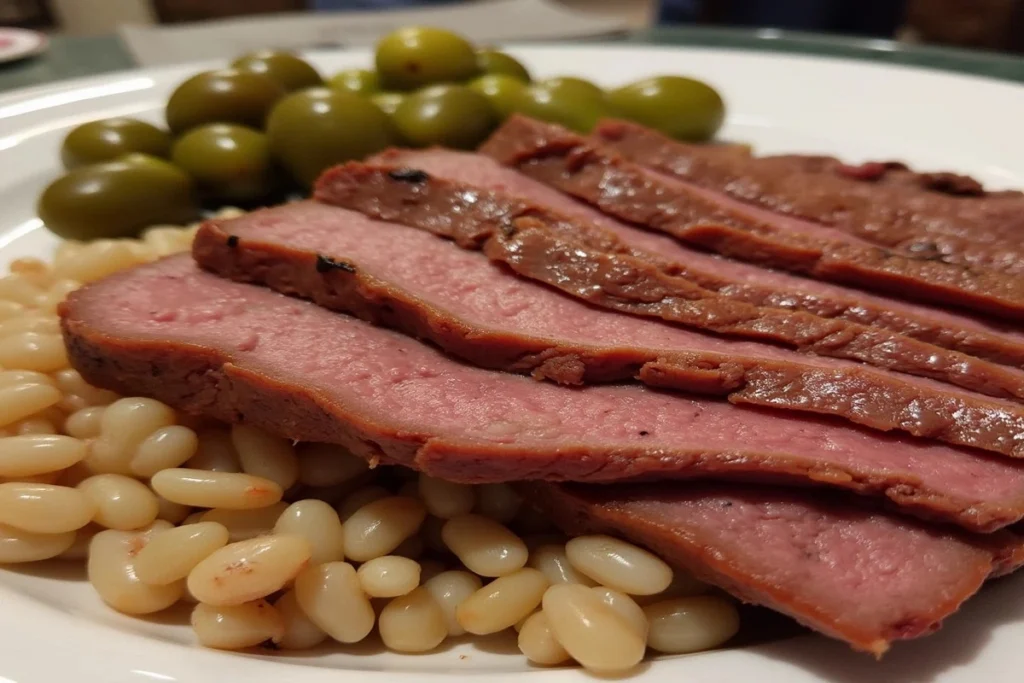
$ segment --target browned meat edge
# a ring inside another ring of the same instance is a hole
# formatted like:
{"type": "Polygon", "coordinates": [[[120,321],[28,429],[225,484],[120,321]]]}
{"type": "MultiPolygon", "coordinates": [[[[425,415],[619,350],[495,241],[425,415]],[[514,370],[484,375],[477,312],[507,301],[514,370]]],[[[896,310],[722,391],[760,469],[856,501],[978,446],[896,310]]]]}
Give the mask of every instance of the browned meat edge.
{"type": "Polygon", "coordinates": [[[910,257],[879,248],[788,234],[774,226],[757,222],[716,205],[705,198],[662,187],[612,151],[563,128],[514,116],[485,143],[481,151],[537,180],[551,184],[584,200],[593,194],[593,187],[609,188],[608,194],[600,193],[597,206],[604,211],[669,234],[681,240],[732,257],[866,289],[984,312],[990,315],[1016,321],[1024,320],[1024,277],[910,257]]]}
{"type": "MultiPolygon", "coordinates": [[[[882,632],[868,629],[808,602],[803,596],[781,589],[766,576],[759,576],[744,564],[714,546],[714,540],[684,528],[668,530],[630,512],[630,489],[531,482],[519,486],[525,498],[551,516],[557,526],[570,535],[590,533],[609,533],[622,536],[647,547],[671,563],[691,571],[698,577],[722,588],[741,600],[765,606],[788,615],[814,630],[848,642],[854,647],[881,656],[894,640],[918,637],[937,630],[942,620],[954,613],[964,601],[974,594],[986,577],[1001,575],[1018,567],[1022,550],[1021,539],[1009,533],[976,542],[990,553],[988,562],[979,553],[977,562],[964,567],[961,585],[927,613],[906,615],[902,620],[887,625],[882,632]]],[[[674,493],[665,487],[661,488],[670,500],[674,493]]],[[[660,489],[645,489],[643,495],[652,495],[660,489]]]]}
{"type": "MultiPolygon", "coordinates": [[[[455,192],[451,184],[429,178],[415,183],[394,179],[389,168],[350,163],[326,172],[317,184],[316,197],[380,219],[417,227],[451,239],[465,248],[481,248],[492,260],[505,263],[517,273],[604,308],[673,321],[716,332],[771,341],[799,339],[805,349],[824,339],[824,346],[811,349],[823,353],[838,339],[859,343],[842,324],[806,314],[754,307],[710,293],[683,279],[666,275],[655,265],[628,255],[609,253],[559,238],[533,209],[522,212],[516,203],[509,214],[495,209],[507,200],[482,192],[455,192]]],[[[724,378],[731,401],[844,416],[860,424],[885,431],[896,429],[920,436],[1018,457],[1024,456],[1024,409],[1016,404],[963,393],[959,390],[930,392],[921,386],[872,373],[870,383],[852,382],[842,392],[821,392],[821,401],[808,401],[809,394],[800,387],[786,388],[785,376],[777,373],[768,393],[749,383],[742,387],[738,368],[728,368],[733,376],[724,378]],[[874,405],[839,405],[838,396],[876,399],[874,405]],[[929,408],[917,409],[923,399],[929,408]]],[[[654,386],[698,390],[695,376],[663,363],[645,366],[640,379],[654,386]]],[[[893,335],[882,330],[858,326],[862,342],[893,335]]],[[[724,381],[709,373],[704,391],[724,381]]],[[[216,239],[209,239],[203,248],[217,248],[216,239]]]]}
{"type": "Polygon", "coordinates": [[[680,143],[652,129],[623,121],[604,120],[595,128],[594,137],[628,159],[782,216],[791,216],[844,231],[860,239],[915,257],[924,255],[944,262],[976,265],[983,268],[1021,274],[1022,256],[1020,234],[1024,226],[1024,216],[1020,215],[1020,194],[1011,193],[987,195],[976,180],[950,173],[914,174],[897,162],[846,166],[832,158],[787,155],[761,157],[713,152],[709,146],[680,143]]]}
{"type": "MultiPolygon", "coordinates": [[[[632,282],[628,288],[620,285],[614,295],[620,311],[657,317],[722,334],[768,341],[818,355],[855,360],[890,370],[935,379],[987,395],[1016,400],[1024,399],[1024,374],[1018,369],[1011,369],[876,327],[842,319],[821,317],[805,312],[762,307],[703,288],[687,274],[673,274],[671,264],[645,252],[634,252],[610,232],[583,221],[575,220],[520,198],[417,172],[415,183],[408,180],[410,170],[384,165],[352,163],[327,171],[317,184],[316,195],[319,200],[443,235],[471,249],[499,228],[506,232],[516,219],[529,217],[532,223],[550,229],[558,239],[579,242],[609,254],[606,258],[618,268],[618,277],[645,277],[653,282],[632,282]],[[683,302],[674,304],[666,299],[677,297],[683,302]]],[[[545,263],[510,265],[522,275],[528,266],[536,274],[545,263]]],[[[572,273],[592,285],[595,274],[572,273]]],[[[590,301],[604,306],[595,293],[590,293],[590,301]]],[[[577,262],[585,256],[581,252],[574,256],[577,262]]],[[[552,277],[539,278],[551,285],[552,277]]],[[[562,262],[547,267],[566,267],[562,262]]],[[[571,282],[560,287],[564,292],[571,282]]]]}

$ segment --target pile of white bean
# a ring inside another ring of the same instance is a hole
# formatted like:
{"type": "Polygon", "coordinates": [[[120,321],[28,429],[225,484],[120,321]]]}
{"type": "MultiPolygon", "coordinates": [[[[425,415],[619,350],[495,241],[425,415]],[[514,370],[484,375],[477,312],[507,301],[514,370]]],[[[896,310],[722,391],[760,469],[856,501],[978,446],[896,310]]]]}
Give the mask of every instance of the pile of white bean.
{"type": "Polygon", "coordinates": [[[231,650],[269,644],[284,649],[307,649],[329,640],[353,644],[376,632],[389,650],[426,653],[450,637],[516,629],[520,650],[535,664],[554,665],[574,661],[596,672],[622,672],[634,667],[648,652],[683,653],[715,648],[735,635],[739,625],[735,604],[641,548],[607,536],[560,537],[506,485],[462,486],[391,468],[372,473],[365,462],[334,445],[294,444],[248,426],[231,427],[183,416],[155,399],[119,396],[89,385],[68,364],[54,310],[65,295],[83,283],[188,247],[192,229],[167,227],[150,230],[143,239],[62,244],[53,265],[32,259],[19,260],[0,282],[0,564],[59,559],[87,561],[88,578],[104,602],[125,615],[153,614],[184,600],[195,603],[191,620],[200,644],[231,650]]]}

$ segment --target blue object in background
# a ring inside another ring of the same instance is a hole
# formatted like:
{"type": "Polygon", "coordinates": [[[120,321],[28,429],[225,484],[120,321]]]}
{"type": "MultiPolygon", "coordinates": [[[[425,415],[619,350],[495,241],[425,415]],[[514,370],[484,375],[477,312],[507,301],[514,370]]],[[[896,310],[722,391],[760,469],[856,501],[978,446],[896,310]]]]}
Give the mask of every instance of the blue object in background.
{"type": "Polygon", "coordinates": [[[905,13],[906,0],[661,0],[659,18],[662,23],[690,23],[700,21],[710,21],[716,24],[750,27],[770,27],[797,30],[832,32],[891,37],[901,24],[905,13]]]}
{"type": "Polygon", "coordinates": [[[659,10],[659,22],[664,23],[688,23],[697,21],[700,15],[700,8],[701,4],[700,0],[661,0],[659,10]]]}

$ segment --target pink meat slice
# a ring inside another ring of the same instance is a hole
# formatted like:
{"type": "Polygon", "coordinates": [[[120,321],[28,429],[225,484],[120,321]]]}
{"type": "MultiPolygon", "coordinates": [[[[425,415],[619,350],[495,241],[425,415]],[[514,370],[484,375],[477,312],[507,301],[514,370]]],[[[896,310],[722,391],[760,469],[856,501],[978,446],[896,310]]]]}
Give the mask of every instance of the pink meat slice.
{"type": "MultiPolygon", "coordinates": [[[[838,486],[884,495],[916,513],[953,519],[972,528],[994,529],[1020,518],[1024,509],[1024,465],[923,441],[877,434],[833,422],[752,410],[720,401],[665,394],[639,386],[596,386],[572,389],[462,364],[407,337],[262,288],[229,281],[199,270],[188,258],[176,257],[105,280],[73,294],[62,313],[75,366],[91,381],[123,391],[138,391],[140,386],[172,405],[232,421],[256,413],[259,422],[292,439],[340,443],[369,458],[382,456],[458,482],[491,482],[530,479],[613,481],[634,478],[731,477],[838,486]],[[138,356],[142,369],[125,371],[117,360],[138,356]],[[179,382],[171,377],[174,370],[186,374],[179,382]]],[[[473,293],[490,289],[491,276],[463,279],[456,298],[469,299],[465,312],[494,307],[518,321],[527,304],[512,308],[492,297],[474,298],[473,293]]],[[[430,254],[421,234],[457,254],[461,252],[422,232],[398,227],[389,234],[378,224],[386,241],[407,238],[430,254]]],[[[553,317],[576,317],[555,294],[539,305],[553,317]]],[[[593,318],[599,329],[569,328],[583,335],[622,334],[593,318]]],[[[672,339],[677,330],[650,328],[651,338],[672,339]]],[[[386,251],[384,244],[370,241],[366,252],[386,251]]],[[[415,274],[419,260],[399,269],[415,274]]]]}
{"type": "Polygon", "coordinates": [[[786,613],[812,628],[880,656],[894,640],[922,636],[938,628],[941,615],[951,613],[986,573],[986,552],[963,539],[915,523],[846,504],[775,489],[700,484],[683,486],[602,486],[535,484],[525,487],[525,494],[570,534],[605,532],[621,535],[643,545],[741,599],[786,613]]]}

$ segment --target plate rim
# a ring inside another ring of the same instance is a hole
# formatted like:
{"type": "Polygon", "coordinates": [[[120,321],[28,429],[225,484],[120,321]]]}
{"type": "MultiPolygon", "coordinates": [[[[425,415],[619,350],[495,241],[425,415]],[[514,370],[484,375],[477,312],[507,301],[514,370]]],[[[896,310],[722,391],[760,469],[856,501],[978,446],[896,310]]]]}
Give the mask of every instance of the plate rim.
{"type": "MultiPolygon", "coordinates": [[[[22,90],[15,90],[0,96],[0,107],[16,101],[50,94],[127,78],[144,78],[165,72],[178,72],[192,68],[197,64],[208,64],[212,62],[202,62],[125,70],[66,80],[22,90]]],[[[295,678],[317,683],[330,675],[335,681],[339,675],[347,676],[355,681],[370,683],[383,683],[389,680],[399,679],[406,683],[435,682],[438,675],[459,675],[458,670],[404,671],[372,671],[357,669],[339,670],[316,667],[302,667],[304,674],[295,678]]],[[[610,42],[591,44],[560,44],[556,43],[510,44],[510,49],[568,50],[591,51],[605,49],[628,50],[634,52],[666,51],[679,52],[680,46],[648,45],[631,45],[627,43],[610,42]]],[[[535,676],[535,683],[562,683],[566,681],[591,680],[588,675],[575,669],[512,671],[490,671],[475,669],[462,674],[483,676],[484,680],[508,680],[508,676],[520,676],[525,673],[535,676]]],[[[230,668],[232,659],[222,654],[200,650],[196,661],[214,662],[213,673],[203,672],[197,677],[189,671],[188,683],[222,680],[220,672],[230,668]]],[[[789,60],[798,59],[817,63],[832,62],[846,66],[891,69],[894,65],[866,63],[839,57],[768,52],[770,56],[789,60]]],[[[184,652],[195,653],[196,649],[149,637],[141,633],[132,633],[129,641],[145,643],[157,647],[166,654],[165,659],[171,660],[184,652]]],[[[652,667],[646,673],[630,680],[640,683],[663,681],[674,674],[688,674],[686,667],[669,666],[652,667]]],[[[749,50],[719,47],[683,46],[684,50],[729,52],[750,59],[756,59],[749,50]]],[[[75,622],[66,630],[83,633],[96,626],[94,621],[65,615],[57,609],[64,619],[75,622]]],[[[358,55],[368,53],[366,48],[350,48],[307,51],[310,56],[343,54],[358,55]]],[[[943,71],[939,75],[946,77],[961,78],[972,83],[979,80],[1000,85],[1007,84],[1001,80],[943,71]]],[[[261,682],[278,673],[291,670],[273,666],[264,668],[269,672],[249,680],[261,682]]],[[[0,585],[0,604],[5,603],[5,594],[15,591],[9,585],[0,585]]],[[[896,69],[930,72],[934,71],[915,66],[897,65],[896,69]]],[[[263,658],[240,657],[239,661],[257,662],[265,666],[263,658]]],[[[760,653],[761,648],[755,647],[741,651],[752,655],[760,653]]],[[[40,606],[31,596],[17,595],[21,599],[40,606]]],[[[718,653],[712,652],[700,657],[712,661],[718,653]]],[[[238,671],[247,671],[251,667],[238,665],[238,671]]],[[[79,647],[89,648],[89,641],[79,643],[79,647]]],[[[111,631],[110,627],[103,625],[106,635],[111,631]]],[[[26,640],[30,633],[17,636],[26,640]]],[[[36,683],[34,679],[26,679],[26,683],[36,683]]],[[[103,636],[109,640],[117,640],[109,635],[103,636]]],[[[700,681],[713,680],[701,676],[700,681]]],[[[737,651],[722,650],[723,654],[737,651]]],[[[728,666],[731,672],[733,664],[729,661],[728,666]]],[[[147,649],[139,646],[140,651],[147,649]]],[[[41,681],[51,680],[44,677],[41,681]]],[[[52,609],[48,604],[43,606],[52,609]]],[[[55,661],[60,658],[49,658],[55,661]]]]}

